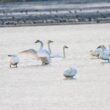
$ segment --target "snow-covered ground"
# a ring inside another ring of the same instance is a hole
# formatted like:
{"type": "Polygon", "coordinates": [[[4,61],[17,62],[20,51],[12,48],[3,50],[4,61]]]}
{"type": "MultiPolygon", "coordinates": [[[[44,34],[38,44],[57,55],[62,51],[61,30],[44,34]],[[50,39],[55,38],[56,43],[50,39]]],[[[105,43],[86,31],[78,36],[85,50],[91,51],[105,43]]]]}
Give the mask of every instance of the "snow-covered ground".
{"type": "Polygon", "coordinates": [[[110,64],[107,63],[103,64],[101,60],[97,59],[93,59],[89,56],[89,52],[91,49],[95,49],[98,45],[103,44],[107,46],[110,42],[110,24],[92,24],[90,25],[70,25],[34,27],[0,28],[0,110],[110,110],[110,64]],[[38,49],[40,46],[34,43],[38,39],[42,40],[45,44],[45,48],[47,48],[47,40],[52,40],[55,42],[51,46],[52,50],[52,54],[62,54],[62,49],[63,45],[66,45],[70,48],[66,50],[66,54],[67,58],[65,59],[53,59],[51,64],[46,66],[41,66],[39,62],[29,59],[21,60],[21,62],[18,66],[18,68],[9,68],[7,61],[7,54],[14,54],[19,52],[19,51],[31,48],[38,49]],[[78,73],[75,80],[65,80],[63,74],[64,70],[68,67],[73,65],[76,66],[78,70],[78,73]]]}

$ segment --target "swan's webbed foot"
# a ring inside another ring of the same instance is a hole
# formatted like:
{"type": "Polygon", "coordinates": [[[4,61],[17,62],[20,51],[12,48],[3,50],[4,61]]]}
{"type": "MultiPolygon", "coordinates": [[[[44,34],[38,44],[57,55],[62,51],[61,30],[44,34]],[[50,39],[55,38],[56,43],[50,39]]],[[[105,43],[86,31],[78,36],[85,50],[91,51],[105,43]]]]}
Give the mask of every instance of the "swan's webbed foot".
{"type": "Polygon", "coordinates": [[[11,65],[10,63],[10,67],[11,69],[11,65]]]}
{"type": "Polygon", "coordinates": [[[11,67],[16,68],[18,67],[17,64],[18,63],[14,64],[10,64],[10,68],[13,68],[11,67]],[[13,66],[12,67],[12,65],[13,65],[13,66]]]}
{"type": "Polygon", "coordinates": [[[50,63],[44,62],[42,62],[42,65],[48,65],[50,63]]]}

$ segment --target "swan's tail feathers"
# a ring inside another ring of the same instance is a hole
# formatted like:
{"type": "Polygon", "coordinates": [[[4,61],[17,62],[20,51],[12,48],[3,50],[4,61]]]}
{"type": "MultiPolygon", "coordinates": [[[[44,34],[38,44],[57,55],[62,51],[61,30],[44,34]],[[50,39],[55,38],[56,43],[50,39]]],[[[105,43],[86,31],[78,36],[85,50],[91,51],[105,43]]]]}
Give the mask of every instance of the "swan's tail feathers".
{"type": "Polygon", "coordinates": [[[103,45],[99,45],[97,48],[97,49],[100,48],[106,49],[107,48],[103,45]]]}
{"type": "Polygon", "coordinates": [[[27,49],[29,50],[25,50],[18,53],[20,55],[21,55],[32,58],[33,59],[39,59],[37,53],[37,51],[33,49],[27,49]]]}
{"type": "Polygon", "coordinates": [[[51,62],[50,58],[44,57],[40,57],[42,64],[43,65],[47,65],[51,63],[51,62]]]}
{"type": "Polygon", "coordinates": [[[100,55],[95,51],[91,50],[90,53],[91,57],[92,56],[98,57],[100,55]]]}
{"type": "Polygon", "coordinates": [[[90,52],[91,57],[92,56],[96,56],[96,52],[92,50],[90,52]]]}

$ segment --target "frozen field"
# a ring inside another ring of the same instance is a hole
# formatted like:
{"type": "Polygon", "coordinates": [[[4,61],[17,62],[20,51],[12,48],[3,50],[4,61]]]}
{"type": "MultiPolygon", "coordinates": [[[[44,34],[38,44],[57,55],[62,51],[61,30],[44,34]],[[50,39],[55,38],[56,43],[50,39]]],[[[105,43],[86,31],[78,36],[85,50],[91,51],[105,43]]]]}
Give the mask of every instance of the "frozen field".
{"type": "Polygon", "coordinates": [[[93,24],[91,25],[71,25],[61,26],[27,27],[5,28],[0,28],[0,110],[110,110],[110,64],[107,63],[103,64],[101,60],[97,59],[93,59],[89,56],[89,52],[91,49],[95,49],[98,45],[103,44],[107,46],[110,42],[110,24],[93,24]],[[53,54],[62,54],[62,45],[66,45],[70,48],[66,52],[67,59],[53,59],[51,64],[47,66],[41,66],[39,62],[29,59],[22,60],[18,67],[19,68],[9,68],[7,61],[7,55],[19,52],[19,51],[31,48],[38,49],[40,46],[34,43],[38,39],[42,40],[45,44],[46,49],[47,47],[47,40],[52,40],[55,42],[51,46],[53,54]],[[63,76],[63,71],[68,67],[72,65],[75,65],[78,69],[78,73],[75,80],[65,80],[63,76]]]}

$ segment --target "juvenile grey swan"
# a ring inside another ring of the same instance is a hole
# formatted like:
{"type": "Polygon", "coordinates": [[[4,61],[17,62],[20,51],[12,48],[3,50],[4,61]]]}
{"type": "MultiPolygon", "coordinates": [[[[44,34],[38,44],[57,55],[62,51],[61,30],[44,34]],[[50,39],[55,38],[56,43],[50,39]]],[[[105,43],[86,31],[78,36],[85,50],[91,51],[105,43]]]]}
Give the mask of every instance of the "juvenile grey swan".
{"type": "Polygon", "coordinates": [[[57,55],[59,54],[55,55],[51,55],[51,58],[66,58],[66,56],[65,49],[70,48],[68,46],[64,45],[63,48],[62,55],[57,55]]]}
{"type": "Polygon", "coordinates": [[[19,57],[16,55],[8,55],[9,59],[9,64],[11,69],[12,66],[17,68],[17,66],[19,62],[19,57]]]}
{"type": "Polygon", "coordinates": [[[69,68],[65,70],[63,74],[65,78],[70,79],[74,78],[75,77],[77,73],[77,69],[74,67],[69,67],[69,68]]]}

